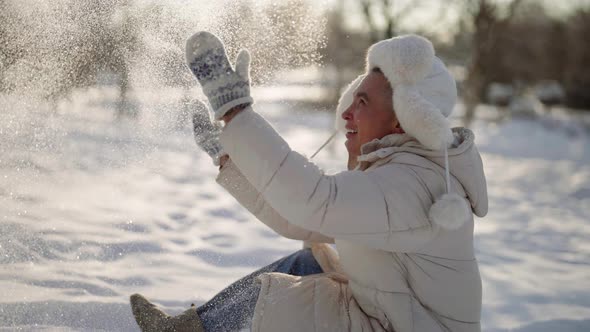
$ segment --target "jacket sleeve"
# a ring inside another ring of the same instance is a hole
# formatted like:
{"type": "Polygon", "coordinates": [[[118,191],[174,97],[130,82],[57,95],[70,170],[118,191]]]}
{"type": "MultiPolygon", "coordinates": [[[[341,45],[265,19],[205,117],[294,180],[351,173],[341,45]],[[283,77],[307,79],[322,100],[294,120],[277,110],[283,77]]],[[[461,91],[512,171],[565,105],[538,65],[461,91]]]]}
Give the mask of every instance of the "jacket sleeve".
{"type": "Polygon", "coordinates": [[[432,197],[427,187],[420,182],[413,170],[403,165],[389,164],[368,172],[356,171],[347,171],[332,175],[326,175],[315,165],[291,149],[266,120],[250,108],[246,108],[228,123],[221,134],[221,144],[236,165],[248,180],[272,207],[281,215],[292,223],[305,229],[334,238],[358,243],[377,249],[399,252],[413,252],[421,248],[435,237],[441,229],[428,220],[427,212],[432,204],[432,197]]]}
{"type": "Polygon", "coordinates": [[[230,158],[222,167],[216,181],[223,187],[243,206],[261,221],[279,234],[287,238],[309,242],[318,243],[334,243],[333,239],[318,233],[301,228],[290,223],[282,217],[265,201],[263,196],[253,187],[234,164],[230,158]]]}

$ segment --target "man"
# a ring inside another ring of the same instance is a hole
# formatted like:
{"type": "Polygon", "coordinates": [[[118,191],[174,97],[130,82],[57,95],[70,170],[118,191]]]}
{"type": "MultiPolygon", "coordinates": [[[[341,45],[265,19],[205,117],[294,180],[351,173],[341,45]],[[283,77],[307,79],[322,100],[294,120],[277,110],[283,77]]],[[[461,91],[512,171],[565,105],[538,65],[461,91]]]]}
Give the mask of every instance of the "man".
{"type": "MultiPolygon", "coordinates": [[[[327,175],[301,155],[293,151],[268,123],[253,110],[249,93],[248,54],[243,51],[238,57],[235,71],[228,62],[221,42],[209,33],[199,32],[187,41],[187,59],[191,69],[201,84],[218,119],[226,123],[220,137],[221,145],[229,157],[220,171],[220,183],[262,221],[280,233],[322,242],[335,242],[339,257],[332,255],[327,246],[316,245],[313,254],[323,273],[299,276],[282,273],[263,273],[257,276],[260,282],[251,328],[256,331],[480,331],[481,283],[473,247],[473,213],[483,217],[487,212],[487,192],[481,159],[475,147],[473,133],[463,128],[450,129],[447,120],[456,101],[456,84],[427,39],[413,35],[397,37],[376,43],[368,50],[366,74],[354,81],[340,102],[341,120],[339,127],[346,130],[346,147],[349,153],[349,171],[327,175]]],[[[179,317],[169,318],[136,295],[131,304],[141,327],[147,330],[149,317],[164,317],[171,330],[182,327],[182,317],[197,317],[196,310],[190,310],[179,317]]]]}

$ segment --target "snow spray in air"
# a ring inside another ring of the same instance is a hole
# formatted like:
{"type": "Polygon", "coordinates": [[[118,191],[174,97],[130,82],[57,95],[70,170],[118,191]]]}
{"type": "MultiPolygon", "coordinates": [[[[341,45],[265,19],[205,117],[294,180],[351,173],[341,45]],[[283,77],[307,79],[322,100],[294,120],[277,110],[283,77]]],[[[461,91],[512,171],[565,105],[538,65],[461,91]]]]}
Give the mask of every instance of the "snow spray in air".
{"type": "MultiPolygon", "coordinates": [[[[17,149],[43,149],[55,154],[66,153],[62,139],[69,134],[60,124],[60,116],[64,115],[99,118],[103,121],[132,118],[145,133],[174,129],[179,126],[189,127],[182,111],[187,98],[201,92],[184,62],[184,47],[186,38],[198,30],[207,30],[219,36],[224,41],[229,57],[233,59],[241,48],[248,48],[252,55],[251,75],[254,85],[271,85],[275,74],[280,70],[316,64],[321,60],[319,51],[325,44],[325,17],[326,3],[303,0],[267,1],[235,0],[213,1],[198,0],[194,1],[86,0],[24,1],[10,0],[0,2],[0,105],[3,110],[0,115],[0,152],[17,149]]],[[[137,137],[132,139],[149,151],[151,143],[137,137]]]]}

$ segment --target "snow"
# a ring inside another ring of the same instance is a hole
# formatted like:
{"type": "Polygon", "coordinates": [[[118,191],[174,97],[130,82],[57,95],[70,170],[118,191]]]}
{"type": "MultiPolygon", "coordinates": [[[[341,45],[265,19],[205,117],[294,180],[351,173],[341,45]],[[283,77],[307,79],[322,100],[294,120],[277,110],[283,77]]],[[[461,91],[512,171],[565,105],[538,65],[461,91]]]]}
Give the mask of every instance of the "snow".
{"type": "MultiPolygon", "coordinates": [[[[113,121],[113,91],[103,88],[79,92],[53,112],[23,97],[0,97],[0,330],[71,331],[137,331],[128,302],[129,295],[138,291],[170,313],[179,313],[193,303],[202,303],[234,280],[302,247],[300,242],[281,238],[256,220],[214,181],[217,171],[207,156],[195,146],[188,124],[177,130],[174,102],[161,97],[167,93],[146,93],[140,119],[113,121]]],[[[479,120],[472,125],[484,162],[490,197],[490,213],[476,222],[476,246],[484,287],[483,331],[590,331],[590,224],[590,134],[575,116],[564,114],[539,118],[514,119],[498,122],[479,120]]],[[[295,110],[292,103],[261,102],[257,107],[296,150],[311,155],[331,133],[332,120],[330,113],[295,110]]],[[[344,169],[346,157],[341,137],[314,159],[331,173],[344,169]]]]}

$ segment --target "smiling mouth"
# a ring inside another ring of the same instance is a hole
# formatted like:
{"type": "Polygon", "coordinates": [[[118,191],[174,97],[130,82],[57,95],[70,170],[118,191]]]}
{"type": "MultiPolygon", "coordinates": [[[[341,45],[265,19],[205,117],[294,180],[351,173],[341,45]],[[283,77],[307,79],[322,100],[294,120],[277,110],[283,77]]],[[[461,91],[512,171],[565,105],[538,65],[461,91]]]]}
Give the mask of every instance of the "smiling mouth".
{"type": "Polygon", "coordinates": [[[356,130],[348,129],[346,133],[346,138],[349,139],[358,133],[358,131],[356,130]]]}

